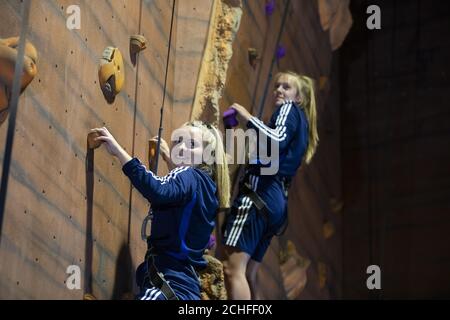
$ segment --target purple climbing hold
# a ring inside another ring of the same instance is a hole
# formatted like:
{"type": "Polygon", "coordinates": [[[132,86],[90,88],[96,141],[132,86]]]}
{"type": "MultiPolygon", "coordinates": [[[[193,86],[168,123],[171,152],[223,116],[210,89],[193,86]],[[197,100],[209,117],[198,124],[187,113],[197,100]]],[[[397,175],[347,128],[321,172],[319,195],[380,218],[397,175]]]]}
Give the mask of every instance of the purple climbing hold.
{"type": "Polygon", "coordinates": [[[237,126],[238,124],[238,120],[237,122],[236,115],[237,113],[235,109],[231,108],[230,108],[223,113],[223,117],[224,125],[226,129],[230,129],[237,126]]]}
{"type": "Polygon", "coordinates": [[[286,56],[286,48],[282,45],[280,44],[277,49],[276,53],[276,57],[278,61],[279,60],[286,56]]]}
{"type": "Polygon", "coordinates": [[[211,234],[207,245],[207,249],[210,249],[214,247],[216,243],[216,237],[212,234],[211,234]]]}
{"type": "Polygon", "coordinates": [[[275,10],[275,0],[268,0],[266,3],[265,7],[265,11],[267,16],[271,16],[275,10]]]}

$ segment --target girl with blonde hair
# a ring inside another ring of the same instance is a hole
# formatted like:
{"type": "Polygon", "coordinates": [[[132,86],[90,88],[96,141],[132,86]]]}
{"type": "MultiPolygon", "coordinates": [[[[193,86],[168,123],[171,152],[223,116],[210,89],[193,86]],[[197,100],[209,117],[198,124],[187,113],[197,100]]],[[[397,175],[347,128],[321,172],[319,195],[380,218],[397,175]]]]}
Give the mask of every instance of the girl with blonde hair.
{"type": "Polygon", "coordinates": [[[256,277],[259,266],[274,235],[282,234],[287,225],[287,194],[291,179],[303,162],[309,163],[314,155],[318,142],[316,106],[313,80],[309,77],[289,71],[276,74],[273,94],[275,111],[267,125],[249,113],[246,108],[236,103],[231,106],[236,111],[240,122],[258,133],[258,145],[256,158],[247,165],[245,174],[240,184],[238,196],[235,200],[223,226],[223,241],[225,248],[224,268],[227,291],[230,299],[256,299],[256,277]],[[269,165],[264,164],[260,150],[264,149],[268,150],[273,143],[277,144],[278,148],[270,148],[275,154],[277,149],[279,154],[271,155],[272,160],[278,164],[278,171],[274,174],[265,174],[263,169],[269,165]],[[261,145],[261,141],[268,141],[266,145],[261,145]]]}
{"type": "Polygon", "coordinates": [[[122,165],[122,169],[133,185],[151,204],[153,217],[145,260],[138,268],[136,276],[140,291],[137,298],[143,300],[200,300],[200,284],[196,271],[207,266],[203,254],[214,228],[218,207],[229,207],[229,178],[225,152],[219,131],[214,127],[198,121],[187,123],[175,130],[172,136],[172,148],[171,153],[166,142],[162,140],[162,156],[172,170],[164,177],[160,177],[147,170],[137,158],[132,158],[119,144],[106,128],[99,128],[91,130],[99,135],[96,140],[104,143],[109,153],[118,158],[122,165]]]}

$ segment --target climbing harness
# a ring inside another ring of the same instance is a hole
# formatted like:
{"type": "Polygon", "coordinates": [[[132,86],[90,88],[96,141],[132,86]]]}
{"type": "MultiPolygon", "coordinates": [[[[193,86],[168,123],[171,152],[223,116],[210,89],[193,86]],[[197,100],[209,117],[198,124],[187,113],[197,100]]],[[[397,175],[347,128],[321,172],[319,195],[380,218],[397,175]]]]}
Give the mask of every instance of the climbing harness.
{"type": "Polygon", "coordinates": [[[145,273],[142,284],[141,283],[141,288],[150,288],[154,287],[158,289],[163,293],[167,300],[179,300],[175,293],[165,278],[163,273],[159,272],[155,264],[155,258],[157,254],[154,248],[151,244],[149,240],[147,240],[147,244],[148,248],[145,257],[145,273]]]}
{"type": "MultiPolygon", "coordinates": [[[[257,192],[253,190],[248,182],[248,179],[245,177],[240,185],[240,191],[252,201],[256,208],[259,215],[260,213],[269,225],[269,210],[267,205],[265,201],[259,196],[257,192]]],[[[276,180],[279,181],[282,186],[283,192],[286,197],[288,197],[288,190],[290,186],[290,178],[284,177],[276,176],[276,180]]],[[[288,224],[287,203],[286,201],[286,206],[285,210],[286,214],[286,218],[280,228],[276,231],[274,235],[277,236],[283,235],[286,230],[288,224]]]]}

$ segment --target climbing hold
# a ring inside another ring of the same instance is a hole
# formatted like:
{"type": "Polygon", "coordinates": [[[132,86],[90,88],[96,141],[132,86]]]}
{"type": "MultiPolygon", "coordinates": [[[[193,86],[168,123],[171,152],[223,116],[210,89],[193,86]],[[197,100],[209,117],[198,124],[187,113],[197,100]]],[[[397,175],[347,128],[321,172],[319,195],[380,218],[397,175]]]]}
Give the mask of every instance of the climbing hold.
{"type": "Polygon", "coordinates": [[[122,55],[118,48],[111,47],[107,47],[103,52],[98,73],[99,75],[99,81],[103,94],[108,103],[113,103],[116,95],[120,92],[123,86],[125,78],[125,73],[122,55]]]}
{"type": "Polygon", "coordinates": [[[83,296],[83,300],[97,300],[97,299],[93,294],[89,293],[85,293],[83,296]]]}
{"type": "Polygon", "coordinates": [[[236,115],[237,113],[235,109],[231,108],[230,108],[224,112],[223,117],[224,125],[226,129],[230,129],[237,126],[238,124],[238,120],[237,122],[236,115]]]}
{"type": "Polygon", "coordinates": [[[91,149],[95,149],[101,146],[102,142],[94,139],[98,137],[101,135],[97,132],[92,132],[88,134],[87,139],[88,143],[88,147],[91,149]]]}
{"type": "Polygon", "coordinates": [[[311,263],[310,260],[300,255],[292,241],[288,240],[285,248],[282,248],[279,254],[281,275],[283,280],[283,285],[287,298],[290,300],[298,299],[299,296],[304,289],[306,285],[307,281],[307,271],[311,263]]]}
{"type": "Polygon", "coordinates": [[[134,65],[136,65],[136,61],[137,55],[140,51],[142,51],[146,49],[146,43],[147,41],[145,37],[141,35],[134,35],[130,37],[130,57],[133,64],[134,65]]]}
{"type": "Polygon", "coordinates": [[[157,152],[157,141],[156,139],[152,139],[148,141],[149,145],[148,161],[149,165],[149,168],[153,173],[157,173],[153,170],[155,170],[156,156],[157,152]]]}
{"type": "Polygon", "coordinates": [[[149,140],[149,156],[152,160],[156,155],[157,147],[157,141],[153,140],[149,140]]]}
{"type": "Polygon", "coordinates": [[[271,16],[275,10],[275,5],[276,7],[275,0],[268,0],[266,3],[265,8],[265,12],[267,16],[271,16]]]}
{"type": "MultiPolygon", "coordinates": [[[[19,37],[11,37],[13,38],[0,39],[0,125],[5,121],[8,114],[8,107],[13,83],[15,66],[18,54],[19,37]]],[[[35,48],[28,40],[25,44],[25,49],[23,69],[20,92],[22,93],[34,78],[37,73],[37,68],[36,64],[37,60],[37,52],[35,48]]]]}
{"type": "Polygon", "coordinates": [[[207,249],[210,250],[216,245],[216,238],[214,234],[211,234],[207,245],[207,249]]]}
{"type": "Polygon", "coordinates": [[[331,211],[334,213],[340,213],[342,210],[344,205],[343,201],[332,197],[329,202],[330,203],[331,211]]]}
{"type": "Polygon", "coordinates": [[[324,223],[323,228],[323,235],[325,239],[329,239],[330,238],[334,235],[335,231],[335,229],[333,223],[330,221],[328,221],[324,223]]]}
{"type": "Polygon", "coordinates": [[[318,262],[317,268],[318,266],[318,272],[319,288],[321,289],[325,288],[327,281],[327,269],[328,269],[326,264],[322,262],[318,262]]]}
{"type": "Polygon", "coordinates": [[[286,55],[286,49],[281,43],[277,48],[276,55],[277,61],[278,61],[285,57],[286,55]]]}
{"type": "Polygon", "coordinates": [[[250,65],[255,69],[260,59],[260,57],[256,49],[254,48],[249,48],[248,51],[248,57],[250,65]]]}
{"type": "Polygon", "coordinates": [[[227,295],[224,278],[223,265],[220,260],[214,257],[206,250],[203,257],[207,263],[207,267],[203,269],[198,271],[201,287],[201,300],[227,300],[227,295]]]}
{"type": "Polygon", "coordinates": [[[328,82],[328,77],[324,76],[320,76],[319,81],[319,89],[322,90],[324,89],[328,82]]]}

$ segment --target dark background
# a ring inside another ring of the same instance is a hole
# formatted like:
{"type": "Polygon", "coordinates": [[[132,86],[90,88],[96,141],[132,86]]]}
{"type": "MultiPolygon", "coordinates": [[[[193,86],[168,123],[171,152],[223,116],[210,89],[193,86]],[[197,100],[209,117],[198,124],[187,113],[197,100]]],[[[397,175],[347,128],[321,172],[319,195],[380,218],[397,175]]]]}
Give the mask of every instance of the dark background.
{"type": "Polygon", "coordinates": [[[339,53],[340,67],[342,183],[345,208],[343,218],[343,298],[450,298],[450,110],[449,106],[450,6],[449,1],[392,0],[388,1],[350,1],[354,24],[339,53]],[[365,284],[368,276],[360,271],[372,264],[380,265],[382,275],[381,290],[367,290],[365,284]],[[365,26],[367,17],[366,8],[373,3],[381,7],[381,30],[368,30],[365,26]]]}

